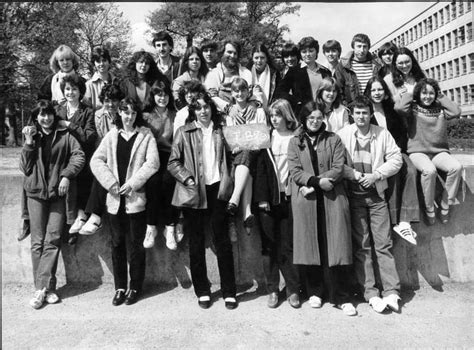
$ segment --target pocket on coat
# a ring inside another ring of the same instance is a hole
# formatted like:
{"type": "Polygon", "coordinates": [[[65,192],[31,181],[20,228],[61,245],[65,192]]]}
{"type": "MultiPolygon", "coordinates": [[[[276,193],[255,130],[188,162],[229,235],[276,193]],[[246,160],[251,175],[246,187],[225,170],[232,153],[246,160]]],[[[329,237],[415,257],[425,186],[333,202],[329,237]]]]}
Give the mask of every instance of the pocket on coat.
{"type": "Polygon", "coordinates": [[[177,180],[173,195],[172,202],[172,206],[180,207],[197,208],[199,204],[199,189],[198,184],[186,186],[177,180]]]}

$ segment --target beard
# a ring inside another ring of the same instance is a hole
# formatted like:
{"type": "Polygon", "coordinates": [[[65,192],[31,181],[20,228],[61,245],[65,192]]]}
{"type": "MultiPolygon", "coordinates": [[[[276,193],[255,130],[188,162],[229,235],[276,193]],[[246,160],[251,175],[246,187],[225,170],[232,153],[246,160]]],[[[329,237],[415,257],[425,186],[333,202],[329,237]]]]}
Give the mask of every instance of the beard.
{"type": "Polygon", "coordinates": [[[236,70],[238,66],[238,60],[228,56],[223,56],[221,60],[223,65],[228,69],[231,70],[236,70]]]}

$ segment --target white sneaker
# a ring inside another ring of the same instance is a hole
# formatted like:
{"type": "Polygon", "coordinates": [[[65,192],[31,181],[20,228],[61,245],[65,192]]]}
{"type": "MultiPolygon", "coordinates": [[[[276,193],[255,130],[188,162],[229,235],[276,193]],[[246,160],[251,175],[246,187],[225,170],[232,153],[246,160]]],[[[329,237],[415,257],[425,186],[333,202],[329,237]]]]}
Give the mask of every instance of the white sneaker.
{"type": "Polygon", "coordinates": [[[400,222],[399,224],[394,226],[393,229],[396,233],[400,235],[403,239],[407,240],[411,244],[415,245],[417,244],[416,239],[416,234],[411,227],[410,223],[406,222],[400,222]]]}
{"type": "Polygon", "coordinates": [[[58,302],[59,302],[59,297],[56,293],[51,291],[47,291],[46,293],[46,297],[45,299],[48,304],[54,304],[58,302]]]}
{"type": "Polygon", "coordinates": [[[166,246],[169,248],[167,249],[173,250],[173,251],[177,249],[177,244],[175,238],[175,226],[165,226],[164,235],[164,236],[166,240],[166,246]]]}
{"type": "Polygon", "coordinates": [[[182,223],[177,223],[175,227],[175,239],[177,243],[181,242],[184,237],[183,228],[183,227],[182,223]]]}
{"type": "Polygon", "coordinates": [[[381,313],[386,309],[387,305],[385,301],[381,298],[377,296],[376,296],[369,299],[369,304],[377,313],[381,313]]]}
{"type": "Polygon", "coordinates": [[[35,308],[33,309],[38,309],[42,307],[44,303],[45,300],[46,290],[44,287],[42,290],[37,290],[34,295],[34,296],[30,301],[29,303],[31,307],[35,308]]]}
{"type": "Polygon", "coordinates": [[[322,306],[322,299],[317,296],[314,295],[310,297],[308,303],[309,301],[309,305],[313,308],[321,308],[322,306]]]}
{"type": "Polygon", "coordinates": [[[386,304],[392,311],[399,312],[400,309],[399,304],[399,300],[401,300],[401,298],[396,294],[391,294],[383,298],[383,300],[386,304]]]}
{"type": "Polygon", "coordinates": [[[356,316],[357,314],[357,312],[355,308],[352,303],[344,303],[339,306],[342,311],[343,311],[344,315],[349,316],[356,316]]]}
{"type": "Polygon", "coordinates": [[[84,235],[92,235],[96,233],[102,226],[100,217],[94,214],[92,214],[87,221],[82,227],[79,231],[79,234],[84,235]]]}
{"type": "Polygon", "coordinates": [[[84,225],[86,222],[86,218],[78,216],[73,223],[70,228],[69,233],[73,234],[74,233],[78,233],[84,225]]]}
{"type": "Polygon", "coordinates": [[[143,243],[143,247],[147,249],[153,247],[155,243],[155,238],[157,235],[157,229],[155,225],[147,225],[146,235],[144,240],[143,243]]]}

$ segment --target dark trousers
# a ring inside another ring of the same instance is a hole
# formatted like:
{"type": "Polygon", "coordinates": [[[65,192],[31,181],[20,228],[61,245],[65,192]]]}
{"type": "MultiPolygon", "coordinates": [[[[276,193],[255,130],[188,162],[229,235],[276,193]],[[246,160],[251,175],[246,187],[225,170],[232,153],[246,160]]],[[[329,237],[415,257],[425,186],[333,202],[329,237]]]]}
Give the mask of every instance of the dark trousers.
{"type": "Polygon", "coordinates": [[[221,290],[224,298],[229,297],[235,297],[236,293],[236,289],[232,246],[228,234],[228,218],[225,209],[227,202],[219,200],[217,198],[219,183],[217,183],[206,187],[206,193],[208,206],[207,210],[183,208],[184,222],[184,230],[189,238],[190,270],[195,293],[198,297],[210,295],[210,284],[207,275],[207,271],[205,251],[205,225],[206,217],[210,217],[210,221],[212,232],[212,239],[216,252],[221,285],[221,290]]]}
{"type": "Polygon", "coordinates": [[[102,216],[105,207],[107,191],[103,188],[95,178],[93,178],[91,186],[91,190],[88,199],[87,204],[84,211],[88,214],[95,214],[99,216],[102,216]]]}
{"type": "Polygon", "coordinates": [[[76,179],[77,187],[77,194],[76,198],[77,204],[77,209],[85,210],[86,208],[91,190],[94,177],[89,167],[88,163],[78,175],[76,179]]]}
{"type": "Polygon", "coordinates": [[[333,304],[342,304],[349,301],[348,284],[348,272],[349,266],[343,265],[329,267],[328,256],[328,247],[325,214],[324,199],[321,192],[317,192],[317,197],[318,202],[317,211],[317,228],[318,242],[321,262],[321,266],[313,265],[302,265],[301,270],[302,273],[301,278],[304,283],[308,297],[314,295],[323,298],[326,296],[328,301],[333,304]]]}
{"type": "Polygon", "coordinates": [[[280,270],[285,280],[287,296],[294,293],[299,293],[300,286],[299,281],[298,271],[296,267],[293,263],[293,237],[292,226],[291,205],[290,201],[285,198],[285,194],[281,193],[281,203],[276,206],[272,206],[269,212],[262,210],[259,211],[261,230],[263,268],[266,280],[267,288],[268,293],[279,292],[280,270]]]}
{"type": "Polygon", "coordinates": [[[170,153],[164,152],[159,152],[161,167],[160,165],[160,170],[149,179],[146,184],[147,206],[147,224],[152,225],[158,225],[158,218],[161,216],[165,225],[174,225],[178,223],[179,215],[179,209],[171,205],[173,195],[176,182],[175,178],[167,170],[167,165],[170,153]]]}
{"type": "Polygon", "coordinates": [[[141,291],[144,279],[146,262],[145,248],[143,246],[143,242],[146,230],[146,212],[142,212],[133,214],[126,214],[124,206],[124,201],[122,198],[120,207],[117,215],[109,214],[110,219],[112,242],[112,257],[114,281],[116,289],[127,289],[127,260],[130,267],[130,289],[141,291]]]}
{"type": "Polygon", "coordinates": [[[31,251],[34,282],[37,290],[45,288],[48,290],[56,290],[56,274],[61,242],[61,235],[65,225],[66,220],[65,207],[65,199],[62,197],[50,200],[43,200],[32,198],[27,198],[27,205],[29,214],[31,231],[31,251]]]}

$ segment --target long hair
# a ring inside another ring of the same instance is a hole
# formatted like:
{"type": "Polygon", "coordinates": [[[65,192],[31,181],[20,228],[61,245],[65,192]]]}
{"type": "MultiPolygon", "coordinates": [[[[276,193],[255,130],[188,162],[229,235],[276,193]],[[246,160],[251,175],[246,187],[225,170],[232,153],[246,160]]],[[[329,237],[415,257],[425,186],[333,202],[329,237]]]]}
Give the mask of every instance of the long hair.
{"type": "Polygon", "coordinates": [[[412,67],[410,73],[417,82],[421,79],[426,77],[418,62],[414,56],[411,50],[405,47],[403,47],[398,49],[394,54],[391,66],[391,70],[394,86],[399,87],[403,85],[405,81],[405,79],[402,72],[396,67],[396,63],[398,56],[402,55],[406,55],[410,57],[412,63],[412,67]]]}
{"type": "Polygon", "coordinates": [[[189,61],[190,56],[194,54],[197,54],[201,62],[201,63],[200,67],[198,71],[198,75],[201,77],[205,77],[208,73],[208,69],[204,58],[201,50],[194,46],[190,46],[192,47],[187,48],[183,56],[183,58],[181,64],[181,72],[183,73],[189,71],[188,63],[189,61]]]}
{"type": "Polygon", "coordinates": [[[253,62],[253,57],[254,53],[259,52],[261,52],[265,54],[267,60],[267,64],[271,70],[277,70],[274,63],[273,59],[269,52],[268,48],[261,42],[260,42],[253,46],[251,53],[250,60],[248,68],[251,69],[254,63],[253,62]]]}
{"type": "Polygon", "coordinates": [[[55,73],[56,73],[61,70],[60,69],[59,65],[58,60],[62,58],[68,58],[72,60],[73,64],[73,69],[76,70],[78,69],[80,60],[79,57],[69,46],[65,45],[60,45],[53,53],[49,60],[50,69],[55,73]]]}
{"type": "Polygon", "coordinates": [[[116,100],[121,100],[124,98],[124,94],[121,89],[116,83],[111,83],[113,84],[105,84],[101,91],[99,97],[100,102],[103,103],[105,99],[116,100]]]}
{"type": "Polygon", "coordinates": [[[316,103],[321,106],[324,111],[325,103],[323,99],[322,100],[322,95],[324,91],[330,91],[334,89],[336,93],[336,98],[331,107],[334,108],[338,108],[341,102],[341,91],[335,79],[331,77],[327,77],[322,80],[321,84],[318,89],[316,95],[316,103]]]}
{"type": "Polygon", "coordinates": [[[299,113],[298,118],[302,127],[303,131],[298,136],[299,140],[299,144],[298,145],[300,149],[304,149],[306,147],[305,140],[305,133],[308,131],[306,123],[307,119],[312,113],[312,112],[317,110],[321,112],[322,115],[324,115],[324,109],[314,101],[309,101],[303,105],[299,113]]]}
{"type": "Polygon", "coordinates": [[[276,99],[269,107],[269,116],[274,112],[282,116],[283,119],[285,119],[287,128],[292,131],[296,130],[298,126],[298,122],[294,114],[290,104],[287,100],[283,99],[276,99]]]}
{"type": "Polygon", "coordinates": [[[127,76],[134,85],[139,85],[138,73],[136,70],[136,63],[142,61],[142,60],[150,66],[144,78],[145,82],[151,86],[156,80],[162,80],[167,79],[158,69],[152,55],[148,52],[142,50],[134,53],[126,67],[127,76]]]}
{"type": "Polygon", "coordinates": [[[389,88],[384,79],[378,76],[372,76],[367,83],[364,93],[365,97],[366,96],[372,101],[371,93],[372,85],[377,82],[380,83],[384,91],[385,97],[383,101],[382,102],[382,106],[384,110],[385,111],[389,110],[393,110],[394,104],[393,100],[392,100],[389,88]]]}
{"type": "Polygon", "coordinates": [[[438,83],[436,80],[429,78],[423,78],[415,85],[413,93],[413,100],[416,104],[421,105],[421,101],[420,97],[421,93],[426,87],[428,85],[432,86],[435,92],[435,102],[438,97],[440,93],[440,88],[438,83]]]}
{"type": "Polygon", "coordinates": [[[169,101],[166,107],[169,110],[174,111],[175,109],[173,96],[170,85],[167,80],[163,81],[155,81],[152,86],[151,86],[147,104],[144,112],[150,112],[156,107],[155,96],[156,95],[162,92],[168,95],[169,101]]]}
{"type": "MultiPolygon", "coordinates": [[[[139,127],[144,125],[145,124],[143,118],[142,113],[135,100],[129,97],[127,97],[121,100],[118,108],[119,112],[128,110],[129,106],[132,111],[136,112],[136,118],[134,123],[134,127],[139,127]]],[[[123,124],[121,118],[120,113],[117,113],[115,117],[114,124],[116,125],[117,129],[123,129],[123,124]]]]}
{"type": "Polygon", "coordinates": [[[179,96],[179,101],[178,106],[185,106],[188,104],[185,97],[187,93],[205,93],[206,91],[204,85],[199,82],[195,80],[189,80],[191,81],[186,81],[180,89],[178,94],[179,96]]]}
{"type": "Polygon", "coordinates": [[[202,99],[205,103],[209,105],[211,109],[211,120],[213,123],[213,129],[215,130],[222,127],[222,120],[221,116],[218,112],[217,108],[211,97],[210,97],[208,93],[198,93],[198,94],[189,105],[188,110],[189,108],[189,114],[184,124],[188,124],[197,120],[196,114],[196,110],[200,107],[198,100],[202,99]]]}

